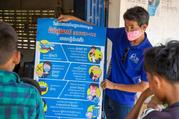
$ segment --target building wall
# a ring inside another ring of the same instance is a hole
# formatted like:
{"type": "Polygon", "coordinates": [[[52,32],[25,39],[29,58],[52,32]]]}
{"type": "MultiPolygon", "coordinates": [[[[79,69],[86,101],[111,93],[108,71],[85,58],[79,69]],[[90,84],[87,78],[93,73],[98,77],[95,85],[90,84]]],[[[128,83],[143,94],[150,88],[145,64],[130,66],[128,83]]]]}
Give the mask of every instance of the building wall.
{"type": "MultiPolygon", "coordinates": [[[[109,0],[109,6],[108,21],[108,27],[110,28],[114,28],[119,27],[120,15],[120,0],[109,0]]],[[[109,65],[111,56],[111,52],[112,44],[110,40],[108,38],[107,45],[107,66],[109,65]]]]}

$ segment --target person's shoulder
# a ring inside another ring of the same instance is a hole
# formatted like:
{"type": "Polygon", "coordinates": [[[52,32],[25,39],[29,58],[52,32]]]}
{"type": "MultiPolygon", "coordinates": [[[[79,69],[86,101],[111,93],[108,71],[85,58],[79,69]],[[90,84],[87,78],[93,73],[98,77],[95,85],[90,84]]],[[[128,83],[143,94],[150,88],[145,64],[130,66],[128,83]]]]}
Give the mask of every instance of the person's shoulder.
{"type": "Polygon", "coordinates": [[[145,117],[144,115],[142,119],[173,119],[172,116],[172,114],[168,112],[162,111],[151,111],[151,112],[145,115],[145,117]]]}
{"type": "Polygon", "coordinates": [[[146,32],[145,35],[144,44],[148,47],[152,47],[152,45],[149,39],[148,38],[146,32]]]}
{"type": "Polygon", "coordinates": [[[137,47],[140,48],[142,51],[147,48],[151,48],[152,46],[152,45],[148,39],[146,38],[145,37],[144,41],[137,47]]]}
{"type": "Polygon", "coordinates": [[[148,47],[152,47],[152,44],[151,43],[147,38],[146,43],[147,48],[148,47]]]}
{"type": "Polygon", "coordinates": [[[41,89],[39,84],[36,80],[29,78],[25,77],[20,79],[23,81],[21,82],[26,83],[34,87],[40,92],[41,92],[41,89]]]}
{"type": "Polygon", "coordinates": [[[39,93],[38,89],[34,86],[25,82],[21,82],[20,87],[23,88],[24,92],[28,92],[34,94],[38,94],[39,93]]]}
{"type": "Polygon", "coordinates": [[[148,50],[148,48],[152,48],[153,47],[151,43],[148,41],[146,41],[143,45],[142,50],[143,48],[143,50],[147,48],[148,50]]]}

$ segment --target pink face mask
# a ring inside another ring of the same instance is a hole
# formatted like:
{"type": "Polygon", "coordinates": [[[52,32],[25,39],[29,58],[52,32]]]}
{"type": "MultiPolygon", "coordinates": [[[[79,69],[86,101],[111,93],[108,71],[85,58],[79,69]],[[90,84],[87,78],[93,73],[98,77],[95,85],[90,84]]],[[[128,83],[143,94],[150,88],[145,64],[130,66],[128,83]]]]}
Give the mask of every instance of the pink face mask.
{"type": "Polygon", "coordinates": [[[142,34],[142,32],[138,30],[134,31],[128,32],[126,30],[127,36],[129,41],[133,41],[139,38],[142,34]]]}

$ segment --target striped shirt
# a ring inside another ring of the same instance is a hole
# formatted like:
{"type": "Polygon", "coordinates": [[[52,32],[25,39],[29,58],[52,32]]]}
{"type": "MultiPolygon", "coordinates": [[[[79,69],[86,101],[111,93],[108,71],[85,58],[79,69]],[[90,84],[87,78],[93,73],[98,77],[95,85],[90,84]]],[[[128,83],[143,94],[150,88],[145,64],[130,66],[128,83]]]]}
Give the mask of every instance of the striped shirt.
{"type": "Polygon", "coordinates": [[[0,119],[44,119],[43,105],[41,97],[36,88],[30,85],[21,82],[19,77],[16,73],[4,71],[0,70],[0,119]]]}

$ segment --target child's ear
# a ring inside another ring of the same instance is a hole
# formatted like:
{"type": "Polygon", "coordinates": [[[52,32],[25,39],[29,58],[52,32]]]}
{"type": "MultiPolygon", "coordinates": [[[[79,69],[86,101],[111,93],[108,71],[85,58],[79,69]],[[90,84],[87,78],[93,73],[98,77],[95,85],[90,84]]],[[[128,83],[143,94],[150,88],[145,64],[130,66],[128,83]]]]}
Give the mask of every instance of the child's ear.
{"type": "Polygon", "coordinates": [[[148,26],[147,24],[143,24],[142,27],[144,30],[145,32],[148,26]]]}
{"type": "Polygon", "coordinates": [[[158,75],[154,75],[153,80],[154,84],[156,88],[161,88],[161,82],[162,84],[160,77],[158,75]]]}
{"type": "Polygon", "coordinates": [[[13,59],[13,63],[16,65],[20,63],[21,55],[22,54],[18,51],[17,50],[14,54],[13,59]]]}

